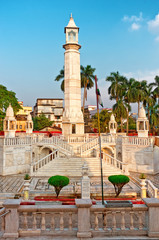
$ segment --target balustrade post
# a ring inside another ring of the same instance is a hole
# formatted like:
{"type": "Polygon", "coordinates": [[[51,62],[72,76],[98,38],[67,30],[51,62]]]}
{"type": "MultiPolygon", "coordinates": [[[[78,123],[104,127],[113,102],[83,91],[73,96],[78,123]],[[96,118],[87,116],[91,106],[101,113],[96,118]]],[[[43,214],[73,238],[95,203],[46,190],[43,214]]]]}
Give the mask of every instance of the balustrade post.
{"type": "Polygon", "coordinates": [[[143,199],[145,203],[148,207],[148,236],[151,237],[159,237],[159,199],[153,198],[145,198],[143,199]]]}
{"type": "Polygon", "coordinates": [[[128,165],[129,164],[125,163],[123,165],[124,174],[127,175],[129,175],[129,172],[128,165]]]}
{"type": "Polygon", "coordinates": [[[5,217],[5,231],[3,235],[3,238],[7,238],[7,239],[11,238],[11,239],[20,237],[19,236],[18,230],[19,228],[19,214],[17,210],[20,205],[21,200],[19,199],[8,199],[4,202],[3,206],[5,207],[6,211],[11,211],[5,217]]]}
{"type": "Polygon", "coordinates": [[[76,199],[75,201],[76,203],[77,208],[78,206],[78,228],[77,237],[80,238],[88,238],[92,237],[92,234],[90,228],[90,208],[92,205],[92,201],[89,199],[83,200],[85,199],[76,199]]]}

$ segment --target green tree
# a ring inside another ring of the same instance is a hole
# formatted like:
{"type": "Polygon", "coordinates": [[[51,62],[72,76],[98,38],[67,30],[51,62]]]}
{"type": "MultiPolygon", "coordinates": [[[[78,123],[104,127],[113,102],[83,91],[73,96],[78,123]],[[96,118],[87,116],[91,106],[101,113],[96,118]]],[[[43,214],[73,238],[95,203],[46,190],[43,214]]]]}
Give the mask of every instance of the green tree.
{"type": "Polygon", "coordinates": [[[38,131],[44,128],[44,127],[48,127],[52,126],[53,122],[54,121],[51,121],[47,118],[46,117],[43,113],[41,114],[40,115],[33,118],[33,122],[34,130],[37,130],[38,131]]]}
{"type": "MultiPolygon", "coordinates": [[[[84,88],[86,83],[87,83],[87,89],[89,89],[93,87],[94,86],[94,82],[92,81],[96,78],[95,77],[93,74],[95,70],[95,68],[92,68],[91,65],[86,65],[88,66],[84,67],[82,65],[80,66],[81,72],[81,88],[84,88]],[[88,83],[87,81],[88,79],[88,83]]],[[[63,69],[61,69],[59,74],[56,76],[55,81],[62,81],[61,84],[61,89],[64,93],[64,66],[63,69]]]]}
{"type": "Polygon", "coordinates": [[[117,102],[122,95],[123,97],[123,92],[124,90],[123,85],[126,81],[127,80],[126,77],[120,75],[118,71],[116,72],[111,72],[110,77],[109,75],[106,79],[107,82],[108,80],[111,84],[109,88],[108,89],[108,93],[110,96],[110,100],[115,99],[116,101],[117,102]]]}
{"type": "Polygon", "coordinates": [[[159,129],[159,105],[154,105],[156,106],[151,106],[149,110],[150,110],[150,125],[152,129],[153,133],[153,135],[154,135],[157,129],[158,127],[159,129]]]}
{"type": "Polygon", "coordinates": [[[116,196],[114,197],[118,197],[122,190],[123,186],[129,182],[130,180],[128,176],[122,175],[111,175],[113,176],[109,176],[108,179],[113,185],[115,190],[116,196]]]}
{"type": "Polygon", "coordinates": [[[61,84],[61,89],[64,93],[64,66],[62,70],[61,68],[59,75],[56,76],[55,81],[62,81],[61,84]]]}
{"type": "MultiPolygon", "coordinates": [[[[124,83],[124,87],[123,87],[125,91],[124,92],[124,99],[126,103],[130,106],[130,104],[130,103],[134,103],[137,96],[136,89],[136,80],[134,78],[130,78],[129,80],[126,79],[124,83]]],[[[131,108],[129,108],[131,107],[127,108],[127,135],[129,131],[129,110],[131,110],[131,108]]]]}
{"type": "MultiPolygon", "coordinates": [[[[110,115],[112,114],[107,111],[109,110],[102,110],[99,115],[100,121],[100,126],[101,132],[106,132],[106,127],[108,130],[108,126],[110,119],[110,115]]],[[[98,128],[98,119],[97,112],[96,114],[92,116],[92,123],[94,128],[98,128]]]]}
{"type": "Polygon", "coordinates": [[[95,76],[94,73],[96,69],[91,67],[91,65],[86,65],[88,66],[84,67],[81,64],[81,87],[84,88],[83,103],[83,116],[84,114],[84,108],[85,104],[86,94],[87,89],[89,89],[93,87],[94,85],[95,76]]]}
{"type": "Polygon", "coordinates": [[[155,79],[155,83],[150,83],[150,87],[151,86],[155,87],[154,91],[154,95],[155,95],[157,99],[158,97],[158,106],[159,104],[159,76],[156,76],[155,79]]]}
{"type": "Polygon", "coordinates": [[[128,113],[131,109],[130,105],[127,103],[122,99],[121,99],[119,100],[118,100],[116,104],[113,105],[113,113],[117,116],[115,117],[120,118],[121,126],[121,132],[123,132],[123,119],[128,117],[127,116],[128,113]]]}
{"type": "Polygon", "coordinates": [[[136,97],[135,99],[138,104],[138,114],[139,112],[140,106],[140,102],[144,101],[144,100],[146,97],[147,81],[145,80],[141,80],[143,81],[136,81],[136,97]]]}
{"type": "Polygon", "coordinates": [[[53,176],[48,179],[48,183],[53,186],[54,186],[56,194],[57,199],[58,197],[60,192],[63,187],[68,185],[69,183],[69,178],[65,176],[55,175],[57,176],[53,176]]]}
{"type": "Polygon", "coordinates": [[[150,111],[153,107],[154,105],[155,107],[155,102],[156,100],[154,94],[154,92],[152,90],[152,85],[149,84],[145,90],[145,97],[143,103],[144,107],[146,108],[149,122],[149,131],[151,130],[150,117],[151,117],[150,115],[150,111]]]}
{"type": "Polygon", "coordinates": [[[3,119],[5,118],[6,112],[7,107],[8,109],[9,104],[11,104],[13,108],[14,113],[16,114],[16,113],[20,108],[21,110],[21,106],[18,103],[18,101],[16,97],[16,93],[15,93],[12,91],[8,91],[6,87],[2,85],[0,85],[0,130],[3,130],[3,119]]]}

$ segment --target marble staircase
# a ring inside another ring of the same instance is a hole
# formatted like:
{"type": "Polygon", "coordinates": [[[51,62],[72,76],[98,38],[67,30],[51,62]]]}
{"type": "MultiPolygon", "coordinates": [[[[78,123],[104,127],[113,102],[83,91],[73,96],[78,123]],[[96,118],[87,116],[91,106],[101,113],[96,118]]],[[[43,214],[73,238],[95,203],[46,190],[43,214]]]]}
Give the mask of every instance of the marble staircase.
{"type": "MultiPolygon", "coordinates": [[[[73,157],[61,158],[59,157],[54,159],[47,164],[38,169],[39,170],[35,172],[34,171],[33,176],[47,176],[60,175],[64,175],[70,177],[81,177],[82,175],[82,167],[85,161],[87,163],[89,170],[89,175],[90,177],[95,176],[100,176],[101,173],[100,162],[99,158],[87,158],[73,157]]],[[[114,166],[103,161],[103,176],[108,176],[116,174],[120,174],[122,173],[121,170],[115,167],[114,166]]]]}

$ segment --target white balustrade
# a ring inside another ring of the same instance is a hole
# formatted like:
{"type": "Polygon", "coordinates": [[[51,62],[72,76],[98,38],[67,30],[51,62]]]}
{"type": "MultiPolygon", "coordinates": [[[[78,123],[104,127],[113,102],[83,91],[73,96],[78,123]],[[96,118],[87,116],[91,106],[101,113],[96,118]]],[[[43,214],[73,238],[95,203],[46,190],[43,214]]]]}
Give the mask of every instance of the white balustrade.
{"type": "Polygon", "coordinates": [[[121,234],[127,235],[127,236],[135,233],[136,231],[136,234],[140,235],[139,233],[140,231],[141,235],[145,235],[146,234],[148,229],[147,222],[148,208],[144,205],[134,205],[133,208],[103,208],[100,206],[91,206],[91,222],[92,232],[94,233],[97,231],[106,231],[104,232],[109,233],[112,235],[117,233],[121,236],[123,235],[121,234]]]}
{"type": "Polygon", "coordinates": [[[103,156],[103,160],[106,164],[111,165],[112,165],[117,168],[121,170],[126,174],[128,174],[128,169],[126,169],[127,166],[128,165],[115,158],[109,155],[104,152],[102,152],[103,156]]]}
{"type": "Polygon", "coordinates": [[[56,149],[60,149],[68,154],[74,155],[73,154],[73,147],[66,142],[64,141],[60,138],[56,136],[54,136],[50,138],[46,137],[48,138],[45,137],[41,139],[37,140],[38,145],[39,144],[44,144],[42,145],[48,144],[46,145],[53,144],[58,148],[56,149]]]}
{"type": "Polygon", "coordinates": [[[20,225],[19,230],[20,235],[25,235],[25,234],[27,230],[27,235],[28,237],[30,233],[33,237],[37,232],[46,231],[44,230],[50,231],[53,235],[56,233],[60,232],[61,236],[67,232],[69,232],[69,236],[75,236],[77,233],[77,208],[76,206],[72,206],[52,205],[53,206],[47,205],[29,205],[25,206],[21,205],[18,209],[20,221],[20,225]]]}
{"type": "MultiPolygon", "coordinates": [[[[89,151],[99,145],[99,137],[95,137],[97,138],[89,138],[89,140],[87,140],[87,142],[77,148],[77,150],[78,154],[82,155],[86,153],[87,151],[89,154],[89,151]]],[[[101,138],[101,142],[102,146],[104,144],[116,144],[116,138],[115,136],[107,135],[109,136],[105,135],[102,135],[101,138]]]]}
{"type": "Polygon", "coordinates": [[[154,198],[158,198],[158,191],[159,189],[155,187],[151,181],[150,180],[146,180],[147,186],[147,190],[148,196],[154,198]]]}
{"type": "Polygon", "coordinates": [[[32,143],[32,138],[30,137],[22,137],[18,138],[20,137],[17,137],[13,138],[4,138],[4,145],[8,146],[23,145],[31,145],[32,143]]]}
{"type": "Polygon", "coordinates": [[[124,144],[135,145],[148,146],[152,146],[154,143],[154,138],[152,137],[145,138],[145,137],[140,138],[138,137],[122,137],[121,140],[122,138],[122,143],[124,144]]]}
{"type": "Polygon", "coordinates": [[[31,174],[38,171],[39,169],[49,163],[49,162],[54,160],[54,159],[59,157],[59,152],[56,150],[54,151],[48,155],[44,157],[36,162],[34,162],[31,166],[31,174]]]}

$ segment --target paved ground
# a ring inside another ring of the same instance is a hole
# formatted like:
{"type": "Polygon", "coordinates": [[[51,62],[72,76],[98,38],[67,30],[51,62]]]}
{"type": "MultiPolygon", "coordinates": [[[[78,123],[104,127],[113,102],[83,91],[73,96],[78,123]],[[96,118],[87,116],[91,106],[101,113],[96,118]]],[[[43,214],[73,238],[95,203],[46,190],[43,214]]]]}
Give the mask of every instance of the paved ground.
{"type": "Polygon", "coordinates": [[[20,190],[23,184],[24,180],[24,176],[20,175],[14,175],[12,176],[0,176],[0,193],[18,193],[20,190]]]}

